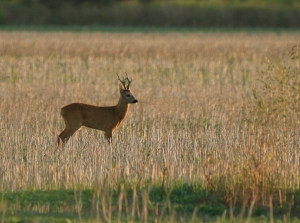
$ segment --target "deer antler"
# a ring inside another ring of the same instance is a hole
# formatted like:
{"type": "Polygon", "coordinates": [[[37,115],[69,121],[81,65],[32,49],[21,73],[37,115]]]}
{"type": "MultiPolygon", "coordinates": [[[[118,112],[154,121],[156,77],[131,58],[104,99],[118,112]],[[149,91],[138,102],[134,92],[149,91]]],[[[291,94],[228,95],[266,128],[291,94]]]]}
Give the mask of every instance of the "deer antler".
{"type": "Polygon", "coordinates": [[[118,73],[116,73],[119,81],[120,81],[124,88],[125,89],[126,89],[125,80],[122,81],[119,76],[118,73]]]}
{"type": "Polygon", "coordinates": [[[127,81],[128,81],[127,90],[129,90],[130,85],[132,81],[132,78],[130,81],[127,74],[127,72],[125,72],[127,81]]]}
{"type": "Polygon", "coordinates": [[[128,77],[127,73],[125,71],[126,77],[127,78],[123,78],[123,81],[121,80],[118,74],[119,73],[116,73],[119,81],[120,81],[123,86],[125,90],[129,90],[130,85],[132,81],[132,78],[131,81],[128,77]],[[126,79],[128,83],[126,87],[126,85],[125,82],[126,84],[126,79]]]}

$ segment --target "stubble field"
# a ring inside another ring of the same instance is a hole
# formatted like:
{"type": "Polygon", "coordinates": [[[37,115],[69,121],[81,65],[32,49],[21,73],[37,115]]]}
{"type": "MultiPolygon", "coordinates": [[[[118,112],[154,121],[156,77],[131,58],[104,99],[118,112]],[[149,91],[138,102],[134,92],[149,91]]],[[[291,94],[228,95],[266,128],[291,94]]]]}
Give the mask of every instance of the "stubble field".
{"type": "MultiPolygon", "coordinates": [[[[245,206],[251,210],[251,205],[272,208],[287,206],[286,213],[299,204],[300,197],[296,196],[300,181],[299,144],[299,97],[300,93],[299,60],[299,33],[248,33],[244,32],[144,33],[50,32],[2,32],[0,34],[0,121],[1,125],[0,164],[0,187],[4,194],[9,192],[40,190],[44,191],[66,189],[93,189],[93,208],[100,208],[98,219],[107,220],[113,218],[108,213],[121,213],[122,205],[126,207],[124,187],[132,191],[129,207],[132,221],[137,218],[147,222],[149,195],[152,187],[160,188],[168,199],[173,189],[180,185],[191,188],[202,188],[210,194],[217,194],[224,203],[224,216],[232,215],[234,205],[245,206]],[[108,144],[100,131],[84,128],[77,132],[63,149],[56,146],[57,136],[65,127],[59,113],[61,107],[73,102],[81,102],[97,105],[115,105],[119,98],[117,74],[125,77],[125,71],[132,80],[131,90],[140,103],[131,106],[127,117],[118,130],[114,131],[112,147],[108,144]],[[116,209],[107,210],[105,206],[112,207],[107,190],[120,190],[116,209]],[[140,188],[141,200],[137,199],[134,194],[140,188]],[[140,201],[141,210],[135,205],[140,201]]],[[[167,206],[170,219],[177,217],[176,207],[167,206]]],[[[76,205],[72,208],[77,211],[80,220],[80,206],[75,194],[76,205]]],[[[161,209],[157,205],[153,212],[160,216],[161,209]]],[[[3,199],[2,203],[8,211],[11,207],[3,199]]],[[[194,209],[202,203],[202,199],[195,201],[194,209]]]]}

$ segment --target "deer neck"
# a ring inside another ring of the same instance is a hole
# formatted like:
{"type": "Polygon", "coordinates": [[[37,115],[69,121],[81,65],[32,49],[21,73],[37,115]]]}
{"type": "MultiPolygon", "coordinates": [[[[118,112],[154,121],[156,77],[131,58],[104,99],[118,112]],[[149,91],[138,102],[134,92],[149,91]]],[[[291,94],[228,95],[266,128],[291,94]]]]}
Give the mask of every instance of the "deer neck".
{"type": "Polygon", "coordinates": [[[118,115],[120,118],[124,118],[126,116],[130,105],[122,100],[122,98],[120,98],[118,104],[116,106],[116,111],[118,115]]]}

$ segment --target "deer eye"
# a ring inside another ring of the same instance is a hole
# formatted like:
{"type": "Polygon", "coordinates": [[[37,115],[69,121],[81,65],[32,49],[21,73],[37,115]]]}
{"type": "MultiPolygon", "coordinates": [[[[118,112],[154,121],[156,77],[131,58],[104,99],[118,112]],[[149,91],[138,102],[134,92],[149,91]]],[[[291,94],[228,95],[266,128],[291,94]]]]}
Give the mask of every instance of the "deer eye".
{"type": "Polygon", "coordinates": [[[126,95],[126,97],[130,97],[130,95],[126,95]]]}

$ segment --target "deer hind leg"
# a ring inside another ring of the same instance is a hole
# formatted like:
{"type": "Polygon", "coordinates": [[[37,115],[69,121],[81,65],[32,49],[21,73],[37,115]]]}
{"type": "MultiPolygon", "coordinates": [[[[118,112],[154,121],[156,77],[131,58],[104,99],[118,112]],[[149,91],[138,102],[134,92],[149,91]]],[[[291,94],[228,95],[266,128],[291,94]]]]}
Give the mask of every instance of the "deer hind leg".
{"type": "Polygon", "coordinates": [[[64,122],[65,120],[65,125],[66,125],[65,129],[59,134],[58,139],[58,147],[60,144],[61,141],[63,145],[64,144],[70,139],[70,138],[81,126],[81,124],[74,124],[76,125],[69,123],[65,118],[64,122]]]}
{"type": "Polygon", "coordinates": [[[64,139],[63,135],[65,134],[66,129],[64,130],[58,135],[57,142],[57,146],[59,147],[61,143],[64,144],[63,139],[64,139]]]}
{"type": "Polygon", "coordinates": [[[112,131],[106,131],[105,133],[105,137],[110,144],[112,144],[112,131]]]}
{"type": "Polygon", "coordinates": [[[60,144],[61,141],[63,145],[64,144],[70,139],[70,138],[80,127],[81,126],[74,128],[65,128],[65,130],[59,134],[58,139],[58,147],[60,144]]]}
{"type": "Polygon", "coordinates": [[[58,139],[58,147],[62,141],[62,144],[64,144],[68,141],[69,137],[66,137],[69,135],[70,129],[66,128],[59,134],[58,139]]]}

